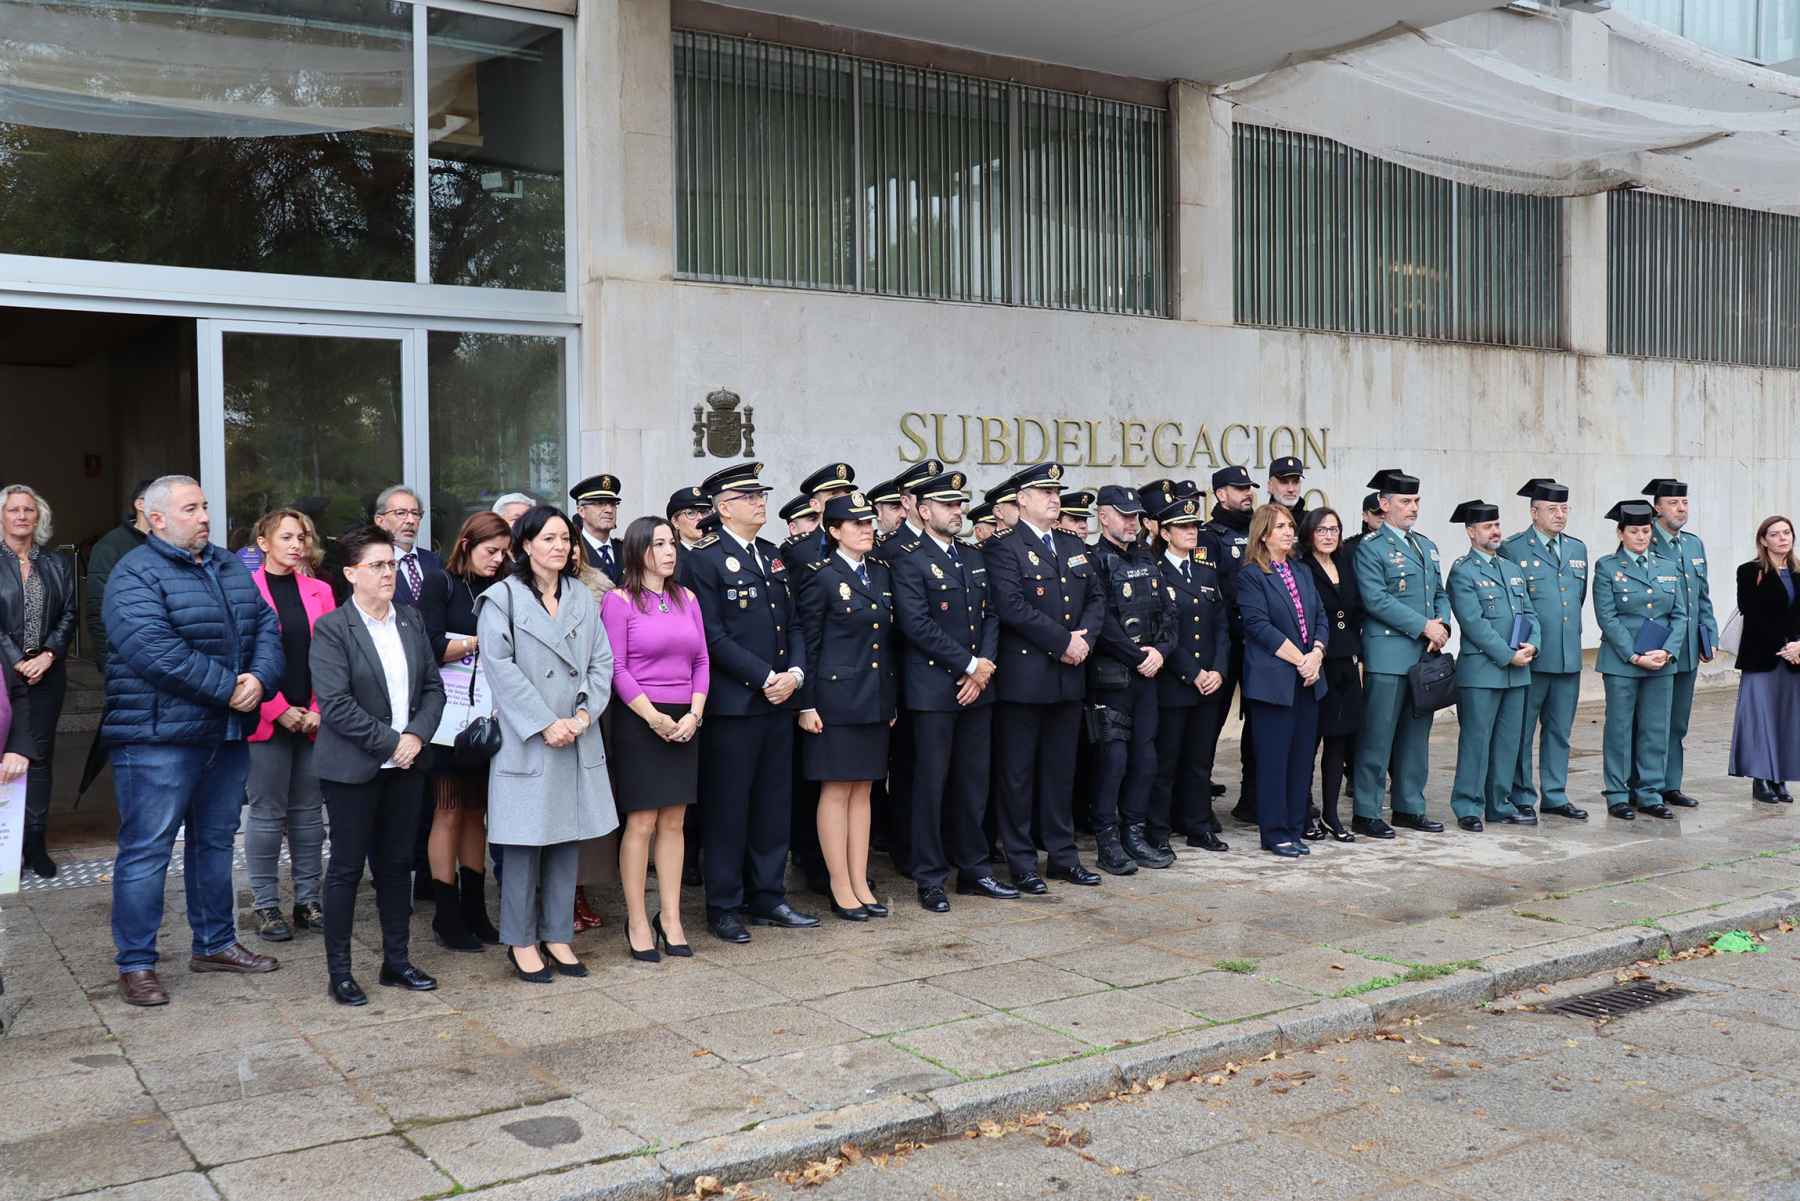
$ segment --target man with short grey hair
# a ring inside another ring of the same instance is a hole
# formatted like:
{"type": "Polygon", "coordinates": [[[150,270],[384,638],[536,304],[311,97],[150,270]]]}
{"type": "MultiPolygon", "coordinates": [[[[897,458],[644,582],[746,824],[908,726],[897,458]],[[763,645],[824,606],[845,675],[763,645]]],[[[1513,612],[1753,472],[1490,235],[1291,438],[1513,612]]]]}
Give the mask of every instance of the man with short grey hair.
{"type": "Polygon", "coordinates": [[[491,507],[491,511],[506,521],[509,526],[513,525],[524,513],[535,507],[538,503],[536,499],[526,493],[514,491],[506,493],[497,499],[491,507]]]}
{"type": "Polygon", "coordinates": [[[374,524],[392,534],[398,569],[394,602],[416,607],[428,576],[443,571],[442,561],[428,548],[416,545],[424,512],[423,504],[415,491],[407,484],[390,485],[379,494],[374,507],[374,524]]]}

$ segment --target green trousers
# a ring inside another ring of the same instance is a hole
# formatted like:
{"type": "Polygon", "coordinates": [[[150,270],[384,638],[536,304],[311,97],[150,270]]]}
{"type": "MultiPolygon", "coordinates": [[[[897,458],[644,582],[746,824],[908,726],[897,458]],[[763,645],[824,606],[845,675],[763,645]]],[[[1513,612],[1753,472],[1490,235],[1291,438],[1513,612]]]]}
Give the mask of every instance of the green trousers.
{"type": "Polygon", "coordinates": [[[1379,818],[1382,813],[1384,787],[1391,796],[1393,812],[1424,814],[1432,715],[1416,716],[1410,712],[1407,676],[1369,672],[1364,679],[1364,708],[1359,732],[1354,784],[1354,816],[1362,818],[1379,818]]]}
{"type": "Polygon", "coordinates": [[[1684,740],[1688,731],[1698,671],[1676,673],[1673,678],[1667,739],[1668,743],[1662,786],[1663,791],[1680,791],[1684,777],[1684,740]]]}
{"type": "Polygon", "coordinates": [[[1520,749],[1510,797],[1513,807],[1537,805],[1549,808],[1569,806],[1567,787],[1570,756],[1570,736],[1579,698],[1581,678],[1579,673],[1532,673],[1523,716],[1520,749]],[[1533,786],[1533,733],[1538,739],[1538,776],[1533,786]]]}
{"type": "Polygon", "coordinates": [[[1515,812],[1508,796],[1516,769],[1529,684],[1506,688],[1459,687],[1457,707],[1459,724],[1458,753],[1451,800],[1456,817],[1480,817],[1492,821],[1515,812]]]}
{"type": "Polygon", "coordinates": [[[1603,796],[1608,807],[1629,803],[1641,807],[1662,803],[1663,773],[1668,750],[1670,706],[1676,674],[1667,671],[1647,677],[1602,676],[1605,689],[1605,712],[1603,742],[1603,796]]]}

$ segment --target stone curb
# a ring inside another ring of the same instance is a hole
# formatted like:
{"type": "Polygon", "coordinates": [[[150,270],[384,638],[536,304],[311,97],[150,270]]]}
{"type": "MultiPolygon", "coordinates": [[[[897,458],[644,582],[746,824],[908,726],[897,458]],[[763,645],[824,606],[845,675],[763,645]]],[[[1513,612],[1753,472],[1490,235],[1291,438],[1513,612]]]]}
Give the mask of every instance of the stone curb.
{"type": "Polygon", "coordinates": [[[1402,1017],[1465,1008],[1523,989],[1572,979],[1692,947],[1730,929],[1766,930],[1787,914],[1800,914],[1800,890],[1769,893],[1661,920],[1658,926],[1601,931],[1484,958],[1479,966],[1436,980],[1400,984],[1356,997],[1326,999],[1257,1019],[1196,1030],[1074,1061],[836,1109],[771,1121],[741,1133],[705,1140],[659,1154],[584,1166],[467,1194],[497,1201],[657,1201],[692,1190],[696,1176],[715,1176],[725,1183],[755,1179],[833,1154],[846,1141],[875,1153],[901,1140],[955,1137],[984,1120],[997,1121],[1077,1102],[1095,1100],[1156,1075],[1185,1076],[1233,1063],[1250,1063],[1276,1050],[1294,1050],[1365,1034],[1402,1017]]]}

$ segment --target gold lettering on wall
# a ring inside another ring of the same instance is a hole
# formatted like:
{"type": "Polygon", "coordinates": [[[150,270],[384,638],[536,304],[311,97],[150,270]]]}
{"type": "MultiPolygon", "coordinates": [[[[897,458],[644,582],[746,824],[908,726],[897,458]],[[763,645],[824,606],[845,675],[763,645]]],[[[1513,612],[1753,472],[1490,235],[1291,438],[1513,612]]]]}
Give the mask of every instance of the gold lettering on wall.
{"type": "Polygon", "coordinates": [[[1265,470],[1272,458],[1297,454],[1308,468],[1328,467],[1329,428],[1283,424],[1268,426],[1233,421],[1221,427],[1216,438],[1208,422],[1189,426],[1178,420],[1095,419],[1024,415],[1009,417],[908,410],[899,416],[899,459],[910,464],[932,456],[951,464],[968,462],[987,467],[1028,464],[1054,459],[1067,467],[1136,468],[1153,465],[1164,470],[1212,471],[1227,464],[1265,470]]]}

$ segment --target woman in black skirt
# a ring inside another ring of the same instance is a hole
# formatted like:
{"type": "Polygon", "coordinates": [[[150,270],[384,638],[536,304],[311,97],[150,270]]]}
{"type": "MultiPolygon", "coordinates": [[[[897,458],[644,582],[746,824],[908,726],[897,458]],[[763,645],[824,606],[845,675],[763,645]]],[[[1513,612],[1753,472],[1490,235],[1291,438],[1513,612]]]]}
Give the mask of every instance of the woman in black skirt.
{"type": "Polygon", "coordinates": [[[798,619],[806,642],[808,671],[802,689],[802,762],[806,779],[821,783],[816,827],[830,878],[833,913],[846,920],[861,921],[888,915],[888,908],[875,900],[868,885],[871,782],[886,777],[889,731],[896,714],[893,598],[888,567],[867,554],[874,545],[874,511],[860,490],[831,498],[822,517],[835,550],[810,569],[799,588],[798,619]]]}
{"type": "Polygon", "coordinates": [[[1343,781],[1352,774],[1363,707],[1361,676],[1361,631],[1363,608],[1350,556],[1342,554],[1343,530],[1340,516],[1329,507],[1306,511],[1299,525],[1299,558],[1311,572],[1330,626],[1323,672],[1328,691],[1321,705],[1318,734],[1322,755],[1320,770],[1321,817],[1304,832],[1307,839],[1318,840],[1327,836],[1344,843],[1356,841],[1339,816],[1338,802],[1343,781]]]}
{"type": "Polygon", "coordinates": [[[614,725],[613,761],[616,774],[615,800],[625,824],[618,857],[626,907],[628,948],[634,960],[658,962],[661,950],[678,957],[692,956],[679,914],[686,810],[696,799],[699,761],[696,735],[702,723],[709,685],[709,661],[700,607],[694,597],[675,580],[678,540],[671,523],[648,515],[634,520],[625,533],[621,556],[622,580],[601,603],[601,615],[614,655],[613,695],[631,711],[617,715],[614,725]],[[645,887],[653,840],[660,910],[654,919],[647,917],[645,887]]]}

